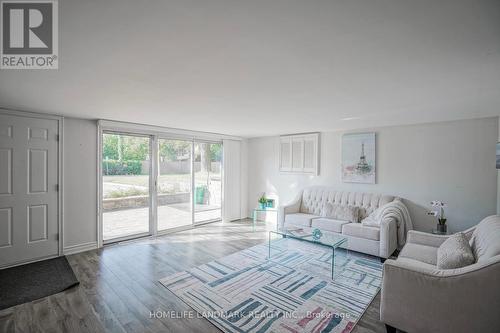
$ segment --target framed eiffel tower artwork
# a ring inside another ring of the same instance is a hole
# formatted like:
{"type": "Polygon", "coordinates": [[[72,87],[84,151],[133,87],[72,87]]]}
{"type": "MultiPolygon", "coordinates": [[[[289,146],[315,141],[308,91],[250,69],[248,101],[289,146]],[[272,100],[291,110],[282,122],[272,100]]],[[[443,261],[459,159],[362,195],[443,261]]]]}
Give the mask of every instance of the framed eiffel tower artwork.
{"type": "Polygon", "coordinates": [[[342,138],[342,178],[343,182],[376,184],[376,137],[375,133],[354,133],[352,134],[345,134],[342,138]]]}

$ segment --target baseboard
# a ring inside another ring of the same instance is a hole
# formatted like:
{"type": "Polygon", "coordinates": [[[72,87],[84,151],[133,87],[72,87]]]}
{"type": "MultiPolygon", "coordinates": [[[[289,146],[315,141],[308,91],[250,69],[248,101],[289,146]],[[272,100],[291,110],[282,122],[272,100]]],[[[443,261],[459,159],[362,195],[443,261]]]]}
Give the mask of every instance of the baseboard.
{"type": "Polygon", "coordinates": [[[30,259],[13,263],[5,265],[0,265],[0,270],[3,269],[14,267],[18,266],[32,263],[45,260],[56,258],[58,257],[57,253],[56,255],[52,255],[45,257],[34,259],[30,259]]]}
{"type": "Polygon", "coordinates": [[[69,255],[87,251],[97,249],[97,242],[90,242],[86,243],[80,244],[64,247],[63,251],[64,255],[69,255]]]}
{"type": "Polygon", "coordinates": [[[230,223],[237,223],[246,222],[244,221],[249,220],[249,218],[243,217],[240,218],[228,220],[225,222],[230,223]]]}

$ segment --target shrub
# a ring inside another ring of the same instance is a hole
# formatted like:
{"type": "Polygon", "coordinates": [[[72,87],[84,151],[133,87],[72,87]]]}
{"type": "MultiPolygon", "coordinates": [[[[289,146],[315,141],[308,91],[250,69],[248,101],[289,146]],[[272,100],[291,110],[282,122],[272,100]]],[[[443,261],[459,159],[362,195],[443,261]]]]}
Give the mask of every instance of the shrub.
{"type": "Polygon", "coordinates": [[[122,189],[110,191],[106,196],[105,194],[105,198],[119,198],[135,196],[146,195],[148,194],[148,191],[139,189],[137,188],[129,188],[127,189],[122,189]]]}
{"type": "Polygon", "coordinates": [[[142,170],[142,161],[138,160],[119,161],[115,160],[103,160],[102,168],[104,175],[140,175],[142,170]]]}

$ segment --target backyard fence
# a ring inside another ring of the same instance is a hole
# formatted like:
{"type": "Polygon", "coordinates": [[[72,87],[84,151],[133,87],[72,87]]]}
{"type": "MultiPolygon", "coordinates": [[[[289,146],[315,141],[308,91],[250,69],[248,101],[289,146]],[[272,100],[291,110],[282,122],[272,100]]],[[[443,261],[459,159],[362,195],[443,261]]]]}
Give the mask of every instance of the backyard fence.
{"type": "MultiPolygon", "coordinates": [[[[159,161],[159,170],[161,175],[170,174],[189,174],[191,169],[191,164],[189,160],[183,160],[179,161],[159,161]]],[[[221,166],[220,168],[221,162],[211,162],[211,168],[210,172],[216,173],[220,173],[221,166]]],[[[142,170],[145,170],[146,174],[149,169],[150,162],[151,161],[147,160],[142,162],[142,170]]],[[[194,171],[197,172],[201,171],[201,162],[194,161],[194,171]]]]}

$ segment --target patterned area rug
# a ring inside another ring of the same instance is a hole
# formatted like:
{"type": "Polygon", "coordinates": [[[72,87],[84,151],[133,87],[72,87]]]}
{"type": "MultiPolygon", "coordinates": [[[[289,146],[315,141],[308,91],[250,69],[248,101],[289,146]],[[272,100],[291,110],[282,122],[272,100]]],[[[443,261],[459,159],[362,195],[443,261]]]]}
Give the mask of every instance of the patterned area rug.
{"type": "Polygon", "coordinates": [[[161,279],[161,283],[200,314],[205,317],[224,332],[350,332],[378,292],[381,284],[382,272],[382,265],[377,258],[343,250],[338,250],[335,259],[335,279],[331,280],[331,248],[290,239],[282,239],[273,242],[271,256],[268,261],[268,243],[261,244],[198,267],[161,279]]]}

